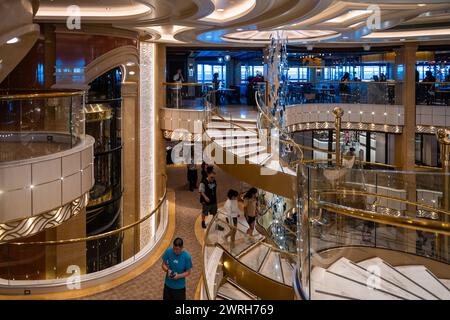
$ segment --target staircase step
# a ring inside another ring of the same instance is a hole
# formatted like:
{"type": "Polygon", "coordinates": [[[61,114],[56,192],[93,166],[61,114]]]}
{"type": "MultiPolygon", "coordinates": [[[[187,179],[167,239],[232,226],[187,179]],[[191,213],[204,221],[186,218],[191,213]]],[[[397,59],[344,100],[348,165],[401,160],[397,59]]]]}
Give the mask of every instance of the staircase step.
{"type": "Polygon", "coordinates": [[[228,149],[244,147],[249,146],[249,147],[261,145],[259,138],[238,138],[237,139],[229,140],[223,140],[219,139],[215,142],[220,145],[222,147],[224,147],[228,149]]]}
{"type": "Polygon", "coordinates": [[[241,287],[233,281],[231,279],[227,279],[225,283],[219,288],[217,295],[223,298],[230,300],[257,300],[257,297],[248,291],[241,287]]]}
{"type": "Polygon", "coordinates": [[[271,251],[264,262],[260,272],[262,274],[269,278],[270,278],[281,283],[284,283],[283,278],[280,262],[279,253],[277,252],[271,251]]]}
{"type": "MultiPolygon", "coordinates": [[[[374,276],[364,268],[345,258],[341,258],[328,268],[327,271],[332,272],[338,275],[358,282],[366,286],[370,285],[370,281],[369,277],[374,276]]],[[[399,297],[409,300],[420,300],[420,297],[395,284],[391,282],[385,278],[383,273],[381,272],[379,282],[379,287],[374,290],[381,291],[399,297]]]]}
{"type": "Polygon", "coordinates": [[[263,165],[271,158],[271,154],[267,153],[263,153],[258,155],[250,157],[248,159],[249,162],[254,164],[263,165]]]}
{"type": "Polygon", "coordinates": [[[215,139],[232,139],[236,138],[253,137],[257,137],[257,133],[241,130],[227,130],[209,129],[208,131],[207,129],[207,134],[210,138],[215,139]]]}
{"type": "Polygon", "coordinates": [[[370,268],[375,267],[379,268],[380,275],[384,278],[409,291],[414,293],[424,299],[429,300],[434,300],[438,299],[438,297],[419,284],[412,278],[408,277],[380,258],[376,257],[376,258],[366,260],[357,264],[367,270],[370,268]]]}
{"type": "Polygon", "coordinates": [[[365,283],[361,283],[352,279],[344,278],[333,273],[321,267],[314,267],[311,273],[311,298],[314,300],[319,299],[335,299],[334,297],[340,297],[344,299],[369,300],[403,300],[402,298],[377,290],[370,289],[365,283]],[[333,298],[329,296],[333,295],[333,298]]]}
{"type": "Polygon", "coordinates": [[[417,266],[399,266],[395,268],[403,274],[412,279],[423,287],[437,296],[441,299],[448,300],[450,299],[450,289],[430,272],[425,266],[419,265],[417,266]]]}
{"type": "Polygon", "coordinates": [[[284,282],[286,285],[293,286],[293,283],[294,269],[291,263],[289,263],[286,259],[282,258],[281,261],[283,274],[284,276],[284,282]]]}
{"type": "Polygon", "coordinates": [[[260,244],[249,251],[244,255],[240,258],[241,262],[250,268],[256,271],[258,271],[260,268],[265,259],[267,253],[268,253],[269,249],[267,246],[260,244]]]}
{"type": "Polygon", "coordinates": [[[230,124],[231,123],[216,121],[212,122],[210,122],[207,126],[208,129],[229,129],[233,128],[240,129],[240,127],[246,128],[247,129],[256,130],[257,128],[256,124],[254,122],[253,124],[247,123],[239,123],[239,126],[230,124]]]}
{"type": "Polygon", "coordinates": [[[237,148],[233,150],[233,153],[237,154],[240,157],[244,157],[246,158],[256,156],[256,155],[266,153],[266,147],[262,146],[257,146],[253,147],[245,147],[237,148]]]}

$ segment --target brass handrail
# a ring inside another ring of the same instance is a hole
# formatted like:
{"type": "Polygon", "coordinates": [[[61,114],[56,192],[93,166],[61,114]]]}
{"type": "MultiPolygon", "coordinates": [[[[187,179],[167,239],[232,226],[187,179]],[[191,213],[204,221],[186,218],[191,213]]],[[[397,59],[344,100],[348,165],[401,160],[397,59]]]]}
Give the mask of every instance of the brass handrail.
{"type": "Polygon", "coordinates": [[[419,219],[411,217],[405,218],[390,216],[385,215],[366,210],[353,208],[323,201],[311,200],[312,202],[316,204],[322,209],[339,214],[362,220],[374,222],[403,228],[417,231],[418,230],[428,232],[441,234],[446,236],[450,236],[450,223],[446,223],[428,220],[419,219]]]}
{"type": "Polygon", "coordinates": [[[353,190],[339,189],[334,190],[312,190],[311,195],[320,199],[320,196],[325,195],[357,195],[367,197],[376,197],[389,200],[395,201],[409,205],[420,207],[428,210],[444,214],[445,215],[450,215],[449,211],[434,207],[424,204],[417,202],[410,201],[402,198],[385,195],[374,193],[363,191],[353,190]]]}
{"type": "MultiPolygon", "coordinates": [[[[84,95],[84,91],[74,90],[61,91],[59,90],[45,90],[44,92],[24,93],[10,93],[12,94],[7,93],[0,96],[0,101],[9,100],[19,100],[38,99],[57,98],[66,97],[79,96],[84,95]]],[[[0,94],[3,92],[0,89],[0,94]]],[[[15,91],[10,91],[13,92],[15,91]]]]}
{"type": "Polygon", "coordinates": [[[147,215],[139,220],[131,224],[116,230],[93,236],[87,237],[70,239],[62,240],[51,241],[31,242],[10,242],[6,241],[4,242],[0,242],[0,245],[28,246],[35,245],[58,245],[79,243],[84,242],[96,240],[112,236],[121,233],[134,227],[141,224],[151,218],[160,208],[163,204],[167,198],[167,176],[163,173],[164,181],[164,192],[163,196],[159,200],[157,206],[147,215]]]}
{"type": "Polygon", "coordinates": [[[202,83],[188,82],[182,83],[184,82],[163,82],[162,85],[165,86],[171,85],[176,86],[211,86],[214,84],[212,83],[202,83]]]}

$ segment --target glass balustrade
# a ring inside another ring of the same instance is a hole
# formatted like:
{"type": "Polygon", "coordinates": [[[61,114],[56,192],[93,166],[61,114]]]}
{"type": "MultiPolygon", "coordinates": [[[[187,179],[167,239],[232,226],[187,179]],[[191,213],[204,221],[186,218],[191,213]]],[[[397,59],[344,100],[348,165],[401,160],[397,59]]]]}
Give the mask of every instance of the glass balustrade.
{"type": "Polygon", "coordinates": [[[59,152],[73,148],[77,143],[85,137],[84,110],[84,91],[66,91],[42,90],[30,92],[24,91],[2,91],[0,93],[0,161],[2,162],[28,159],[59,152]]]}
{"type": "MultiPolygon", "coordinates": [[[[165,194],[158,202],[154,210],[146,216],[131,224],[119,226],[110,231],[91,236],[76,238],[65,237],[61,239],[48,240],[50,236],[57,235],[50,230],[30,237],[12,241],[0,241],[0,285],[12,287],[23,284],[44,286],[52,284],[65,286],[67,279],[77,275],[83,276],[90,275],[95,278],[95,273],[109,268],[113,268],[122,263],[132,264],[145,250],[151,250],[164,235],[168,224],[168,202],[165,194]]],[[[113,200],[111,206],[121,205],[113,200]]],[[[84,213],[79,214],[84,220],[84,213]]],[[[100,210],[106,210],[103,205],[100,210]]],[[[91,209],[95,211],[95,205],[91,209]]],[[[111,211],[117,212],[116,208],[111,211]]]]}
{"type": "Polygon", "coordinates": [[[416,104],[419,105],[450,106],[450,82],[418,82],[416,85],[416,104]]]}
{"type": "MultiPolygon", "coordinates": [[[[450,212],[449,202],[450,174],[444,173],[408,172],[358,169],[351,167],[337,168],[333,165],[315,163],[306,165],[299,165],[297,174],[298,182],[298,209],[301,217],[298,222],[299,234],[298,248],[299,258],[299,277],[302,291],[305,296],[313,299],[319,297],[332,277],[329,271],[352,278],[354,270],[346,270],[348,259],[352,264],[371,258],[379,257],[392,265],[426,265],[442,275],[442,266],[449,268],[450,258],[449,237],[450,233],[449,218],[450,212]]],[[[386,289],[389,295],[396,293],[386,289]]]]}
{"type": "Polygon", "coordinates": [[[214,105],[223,98],[223,96],[227,94],[223,89],[217,89],[215,90],[212,83],[162,83],[165,88],[166,102],[166,108],[179,109],[204,110],[206,107],[206,102],[212,103],[214,105]],[[206,97],[208,101],[205,101],[206,97]]]}

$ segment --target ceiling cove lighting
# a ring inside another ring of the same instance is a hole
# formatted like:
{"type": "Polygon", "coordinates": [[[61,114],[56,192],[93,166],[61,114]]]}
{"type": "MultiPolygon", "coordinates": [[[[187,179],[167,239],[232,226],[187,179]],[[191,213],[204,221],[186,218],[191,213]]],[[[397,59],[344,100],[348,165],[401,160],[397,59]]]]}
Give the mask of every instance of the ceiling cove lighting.
{"type": "Polygon", "coordinates": [[[374,32],[368,35],[361,37],[366,39],[381,38],[400,38],[417,37],[434,36],[432,37],[439,36],[446,36],[450,35],[450,28],[443,29],[434,29],[420,30],[402,31],[398,31],[374,32]]]}
{"type": "Polygon", "coordinates": [[[334,18],[326,21],[326,23],[334,23],[336,24],[341,23],[352,20],[359,17],[372,14],[374,12],[371,10],[351,10],[344,14],[334,18]]]}
{"type": "Polygon", "coordinates": [[[246,0],[234,1],[225,3],[225,1],[219,0],[215,0],[215,11],[208,16],[201,19],[203,21],[221,23],[231,21],[243,17],[256,7],[256,0],[246,0]]]}

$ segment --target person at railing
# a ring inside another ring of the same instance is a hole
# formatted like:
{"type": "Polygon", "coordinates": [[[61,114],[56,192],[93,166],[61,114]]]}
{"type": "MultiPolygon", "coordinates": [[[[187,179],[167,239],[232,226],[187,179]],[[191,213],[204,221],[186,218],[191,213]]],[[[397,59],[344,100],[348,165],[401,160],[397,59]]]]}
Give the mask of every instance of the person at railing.
{"type": "Polygon", "coordinates": [[[210,214],[214,216],[216,215],[218,210],[217,203],[217,186],[216,175],[213,167],[207,167],[207,178],[203,180],[200,184],[199,188],[200,198],[200,202],[202,205],[202,228],[206,230],[206,217],[210,214]]]}
{"type": "Polygon", "coordinates": [[[350,74],[347,72],[345,72],[345,73],[341,79],[340,82],[339,89],[341,100],[342,103],[346,103],[349,102],[350,90],[350,88],[348,84],[350,80],[350,74]]]}
{"type": "Polygon", "coordinates": [[[429,105],[433,104],[434,100],[435,92],[435,85],[436,79],[433,75],[431,71],[426,71],[426,76],[422,82],[427,83],[425,84],[426,92],[426,99],[427,105],[429,105]]]}
{"type": "Polygon", "coordinates": [[[166,250],[162,258],[162,268],[166,275],[165,278],[165,283],[164,287],[163,300],[186,300],[186,278],[190,276],[192,268],[192,259],[188,252],[184,251],[184,241],[180,238],[176,238],[173,243],[173,247],[166,250]]]}
{"type": "Polygon", "coordinates": [[[192,193],[197,187],[198,175],[197,167],[195,163],[193,157],[190,162],[187,166],[187,177],[189,185],[189,189],[192,193]]]}
{"type": "Polygon", "coordinates": [[[235,240],[238,223],[238,219],[240,216],[240,211],[238,205],[238,201],[237,201],[239,194],[237,190],[230,189],[227,195],[227,199],[224,205],[224,211],[227,217],[226,216],[227,221],[231,228],[229,233],[224,236],[225,241],[228,241],[228,238],[231,238],[230,246],[230,250],[234,249],[235,244],[235,240]]]}
{"type": "Polygon", "coordinates": [[[176,74],[174,75],[173,80],[176,83],[180,83],[180,85],[177,85],[172,88],[173,90],[172,94],[173,98],[173,103],[174,101],[173,107],[178,108],[181,106],[181,98],[182,90],[183,86],[181,85],[185,80],[181,69],[178,69],[176,74]]]}
{"type": "Polygon", "coordinates": [[[255,224],[257,215],[257,198],[258,190],[255,188],[251,188],[244,196],[244,214],[246,219],[249,226],[249,229],[247,230],[247,234],[251,236],[253,236],[253,232],[255,228],[255,224]]]}

